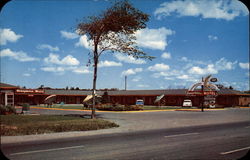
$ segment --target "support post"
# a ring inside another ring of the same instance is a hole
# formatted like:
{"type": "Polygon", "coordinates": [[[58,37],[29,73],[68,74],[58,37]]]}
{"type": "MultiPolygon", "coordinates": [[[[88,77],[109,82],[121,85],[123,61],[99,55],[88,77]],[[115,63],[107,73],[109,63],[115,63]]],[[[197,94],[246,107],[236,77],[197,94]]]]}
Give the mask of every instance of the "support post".
{"type": "Polygon", "coordinates": [[[204,112],[204,84],[201,85],[202,93],[202,100],[201,111],[204,112]]]}

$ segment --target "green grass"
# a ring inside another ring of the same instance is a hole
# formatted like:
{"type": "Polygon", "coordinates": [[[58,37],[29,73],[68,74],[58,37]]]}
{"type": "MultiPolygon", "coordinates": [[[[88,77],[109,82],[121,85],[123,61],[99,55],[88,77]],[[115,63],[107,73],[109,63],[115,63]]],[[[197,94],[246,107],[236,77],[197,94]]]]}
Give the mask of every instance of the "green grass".
{"type": "MultiPolygon", "coordinates": [[[[87,110],[85,109],[89,110],[91,109],[84,108],[83,105],[69,105],[71,106],[65,105],[55,104],[50,107],[48,108],[52,108],[67,109],[77,109],[84,110],[82,109],[87,110]]],[[[47,108],[47,105],[43,105],[39,106],[33,106],[36,107],[43,107],[47,108]]]]}
{"type": "MultiPolygon", "coordinates": [[[[174,109],[183,109],[198,108],[196,107],[189,107],[173,106],[149,106],[145,105],[144,107],[143,105],[143,110],[164,110],[171,109],[169,110],[174,109]]],[[[85,108],[81,105],[72,105],[68,106],[67,104],[65,105],[54,104],[52,107],[49,108],[69,109],[77,109],[84,110],[82,109],[87,110],[92,110],[89,108],[85,108]]],[[[46,106],[40,106],[43,107],[48,107],[46,106]]]]}
{"type": "Polygon", "coordinates": [[[71,116],[51,115],[2,115],[0,116],[1,120],[1,136],[6,136],[25,135],[36,134],[51,133],[55,132],[76,131],[81,131],[94,130],[110,128],[114,127],[118,127],[118,125],[112,122],[106,121],[107,120],[95,119],[89,119],[83,118],[79,116],[71,116]]]}
{"type": "Polygon", "coordinates": [[[63,106],[57,105],[53,105],[53,108],[57,108],[66,109],[86,109],[82,106],[73,106],[61,105],[63,106]]]}

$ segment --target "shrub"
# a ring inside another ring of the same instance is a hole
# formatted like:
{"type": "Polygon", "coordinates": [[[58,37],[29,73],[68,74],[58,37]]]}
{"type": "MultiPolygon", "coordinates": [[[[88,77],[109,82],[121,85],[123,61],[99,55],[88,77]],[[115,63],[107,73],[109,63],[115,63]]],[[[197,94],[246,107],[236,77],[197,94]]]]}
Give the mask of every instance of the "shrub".
{"type": "Polygon", "coordinates": [[[16,108],[13,106],[6,106],[7,109],[9,113],[13,113],[16,114],[16,108]]]}
{"type": "Polygon", "coordinates": [[[22,107],[22,111],[29,111],[30,109],[30,108],[29,104],[25,103],[27,104],[23,104],[22,107]]]}
{"type": "Polygon", "coordinates": [[[107,103],[109,104],[103,104],[99,105],[96,107],[98,110],[111,111],[131,111],[142,110],[142,107],[140,106],[133,105],[129,106],[127,105],[113,104],[107,103]]]}
{"type": "Polygon", "coordinates": [[[5,106],[4,105],[0,105],[0,113],[1,115],[5,115],[5,114],[7,110],[5,106]]]}
{"type": "Polygon", "coordinates": [[[2,115],[11,114],[15,114],[16,112],[16,110],[14,106],[11,106],[7,105],[9,106],[0,105],[0,114],[2,115]]]}

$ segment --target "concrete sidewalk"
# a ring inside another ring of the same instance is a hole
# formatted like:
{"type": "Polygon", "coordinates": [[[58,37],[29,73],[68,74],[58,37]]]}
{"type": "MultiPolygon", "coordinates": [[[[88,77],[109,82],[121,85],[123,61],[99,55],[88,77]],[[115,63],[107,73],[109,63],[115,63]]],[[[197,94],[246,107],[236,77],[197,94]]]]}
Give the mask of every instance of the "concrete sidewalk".
{"type": "MultiPolygon", "coordinates": [[[[64,138],[82,136],[99,135],[115,133],[122,133],[139,131],[157,129],[184,127],[190,126],[194,126],[214,124],[220,124],[236,122],[249,121],[250,126],[250,108],[232,108],[234,109],[218,110],[212,110],[201,112],[189,112],[185,111],[171,112],[166,111],[158,112],[138,112],[122,113],[102,112],[98,112],[97,115],[101,118],[115,122],[121,126],[117,128],[98,130],[92,131],[79,131],[69,132],[53,133],[36,135],[14,136],[5,136],[1,137],[1,144],[15,143],[19,143],[28,142],[39,140],[48,140],[64,138]]],[[[65,112],[69,114],[82,114],[82,111],[65,111],[47,110],[42,112],[45,114],[54,114],[56,113],[61,114],[65,112]]],[[[35,110],[38,112],[39,108],[35,110]]]]}

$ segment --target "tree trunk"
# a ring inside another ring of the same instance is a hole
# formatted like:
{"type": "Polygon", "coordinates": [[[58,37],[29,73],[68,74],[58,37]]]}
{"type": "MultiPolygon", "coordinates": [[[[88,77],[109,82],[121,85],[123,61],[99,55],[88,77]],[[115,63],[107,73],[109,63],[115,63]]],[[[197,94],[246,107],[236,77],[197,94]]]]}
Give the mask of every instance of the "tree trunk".
{"type": "Polygon", "coordinates": [[[93,98],[92,107],[92,111],[91,118],[94,119],[95,119],[95,112],[96,106],[95,108],[96,102],[96,87],[97,73],[98,61],[98,57],[97,46],[95,46],[94,51],[94,66],[93,81],[93,85],[92,94],[93,98]]]}

